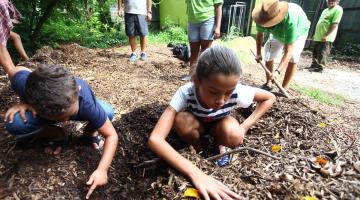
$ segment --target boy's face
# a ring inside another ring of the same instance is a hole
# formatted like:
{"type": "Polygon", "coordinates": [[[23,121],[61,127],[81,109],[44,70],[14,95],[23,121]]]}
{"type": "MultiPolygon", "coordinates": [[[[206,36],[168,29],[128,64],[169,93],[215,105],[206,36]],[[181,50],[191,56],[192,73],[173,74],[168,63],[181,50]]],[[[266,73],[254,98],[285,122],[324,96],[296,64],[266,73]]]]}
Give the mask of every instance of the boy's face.
{"type": "Polygon", "coordinates": [[[327,0],[327,4],[328,8],[332,8],[336,5],[338,4],[338,0],[327,0]]]}
{"type": "Polygon", "coordinates": [[[77,100],[76,102],[71,105],[62,115],[58,116],[54,116],[50,117],[46,116],[42,116],[42,117],[51,121],[55,121],[64,122],[69,120],[71,116],[76,115],[76,113],[77,113],[79,109],[79,104],[77,100]]]}
{"type": "Polygon", "coordinates": [[[195,78],[195,85],[197,89],[197,95],[198,99],[202,105],[206,108],[219,109],[224,106],[224,104],[228,101],[240,78],[240,76],[236,75],[215,74],[206,79],[200,81],[195,78]]]}

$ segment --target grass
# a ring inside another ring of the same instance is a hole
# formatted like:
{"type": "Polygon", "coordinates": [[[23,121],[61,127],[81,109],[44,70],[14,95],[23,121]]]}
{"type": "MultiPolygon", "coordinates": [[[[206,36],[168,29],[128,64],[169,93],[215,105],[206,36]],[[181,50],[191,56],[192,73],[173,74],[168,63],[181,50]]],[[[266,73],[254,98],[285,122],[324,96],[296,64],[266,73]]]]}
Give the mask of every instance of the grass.
{"type": "Polygon", "coordinates": [[[326,92],[316,88],[307,87],[303,86],[300,86],[296,84],[292,84],[291,86],[290,84],[290,88],[311,98],[323,103],[334,105],[341,105],[344,101],[344,97],[326,92]]]}

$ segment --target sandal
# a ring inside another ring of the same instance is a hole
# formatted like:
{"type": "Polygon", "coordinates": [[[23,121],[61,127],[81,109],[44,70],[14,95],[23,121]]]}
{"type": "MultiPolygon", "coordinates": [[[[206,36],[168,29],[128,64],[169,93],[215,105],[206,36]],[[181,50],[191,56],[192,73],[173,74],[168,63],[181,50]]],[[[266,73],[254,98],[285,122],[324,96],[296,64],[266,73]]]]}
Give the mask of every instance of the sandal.
{"type": "Polygon", "coordinates": [[[271,87],[266,83],[260,86],[260,88],[264,90],[269,91],[269,92],[272,91],[273,88],[271,87]]]}
{"type": "MultiPolygon", "coordinates": [[[[214,162],[217,166],[222,167],[226,166],[230,164],[232,160],[232,155],[230,154],[226,155],[225,155],[214,161],[214,162]]],[[[225,147],[225,152],[229,151],[230,149],[231,148],[225,147]]],[[[219,154],[220,152],[220,147],[219,149],[219,154]]]]}
{"type": "Polygon", "coordinates": [[[102,142],[102,137],[100,135],[92,136],[86,135],[84,135],[80,137],[80,141],[84,144],[90,146],[94,145],[92,144],[97,144],[99,148],[100,149],[97,149],[102,151],[104,145],[100,145],[101,140],[102,142]]]}

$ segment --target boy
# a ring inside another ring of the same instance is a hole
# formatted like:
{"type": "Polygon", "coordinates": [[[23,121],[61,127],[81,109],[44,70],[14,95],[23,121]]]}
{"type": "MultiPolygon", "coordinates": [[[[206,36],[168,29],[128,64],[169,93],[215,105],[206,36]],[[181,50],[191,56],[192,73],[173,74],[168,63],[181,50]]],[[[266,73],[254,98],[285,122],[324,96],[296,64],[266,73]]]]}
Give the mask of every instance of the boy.
{"type": "Polygon", "coordinates": [[[96,187],[106,184],[107,180],[107,173],[116,150],[118,139],[117,134],[110,120],[114,115],[112,107],[106,103],[97,99],[93,93],[89,85],[84,81],[71,75],[67,69],[63,67],[51,65],[40,65],[37,69],[32,72],[28,69],[24,67],[15,67],[5,70],[9,76],[12,88],[20,97],[21,103],[10,108],[5,114],[6,128],[9,132],[18,138],[29,137],[33,137],[50,140],[54,149],[47,147],[44,151],[49,154],[58,154],[64,146],[67,140],[67,136],[62,128],[53,124],[70,120],[85,121],[89,122],[87,126],[84,130],[85,139],[96,148],[101,148],[103,143],[104,149],[101,159],[97,168],[90,177],[87,184],[91,186],[86,196],[88,199],[96,187]],[[106,142],[102,141],[98,133],[104,136],[106,142]]]}
{"type": "MultiPolygon", "coordinates": [[[[132,62],[137,60],[136,47],[136,36],[140,36],[140,44],[141,50],[140,59],[144,61],[147,59],[147,55],[145,52],[146,41],[146,37],[148,34],[148,28],[147,21],[151,22],[152,16],[152,0],[125,0],[124,5],[125,17],[124,15],[125,23],[125,29],[126,33],[129,38],[130,47],[132,52],[129,58],[129,61],[132,62]]],[[[121,18],[122,14],[122,0],[118,0],[118,14],[121,18]]]]}
{"type": "Polygon", "coordinates": [[[282,85],[285,89],[288,87],[293,76],[297,68],[297,64],[299,61],[301,53],[304,47],[310,26],[310,23],[305,13],[301,7],[294,3],[290,3],[283,1],[279,2],[279,0],[263,0],[262,4],[254,8],[252,12],[252,17],[256,23],[257,33],[256,39],[257,51],[257,57],[256,59],[259,63],[262,59],[261,52],[261,48],[264,37],[264,32],[272,33],[265,45],[265,62],[267,68],[273,73],[273,65],[274,59],[284,51],[281,61],[272,76],[266,76],[267,82],[260,87],[268,91],[272,90],[272,80],[281,74],[282,71],[286,71],[282,85]]]}
{"type": "Polygon", "coordinates": [[[314,43],[315,43],[313,51],[313,60],[312,64],[309,68],[309,71],[317,72],[321,72],[326,65],[327,59],[330,53],[332,47],[332,43],[333,43],[336,37],[338,28],[338,24],[340,23],[343,13],[342,7],[338,5],[339,0],[327,0],[327,4],[328,8],[323,11],[319,20],[316,27],[314,38],[314,43]]]}

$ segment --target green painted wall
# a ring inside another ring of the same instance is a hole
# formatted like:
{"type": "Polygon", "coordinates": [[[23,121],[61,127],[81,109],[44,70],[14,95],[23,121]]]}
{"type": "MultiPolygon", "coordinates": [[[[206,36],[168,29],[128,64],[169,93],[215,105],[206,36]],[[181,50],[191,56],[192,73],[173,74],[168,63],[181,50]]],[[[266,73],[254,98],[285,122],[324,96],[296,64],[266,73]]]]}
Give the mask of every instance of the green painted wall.
{"type": "Polygon", "coordinates": [[[187,26],[187,20],[188,22],[186,11],[186,5],[185,0],[163,0],[160,4],[160,27],[162,27],[167,24],[165,22],[169,21],[174,24],[178,25],[184,28],[188,27],[187,26]]]}

